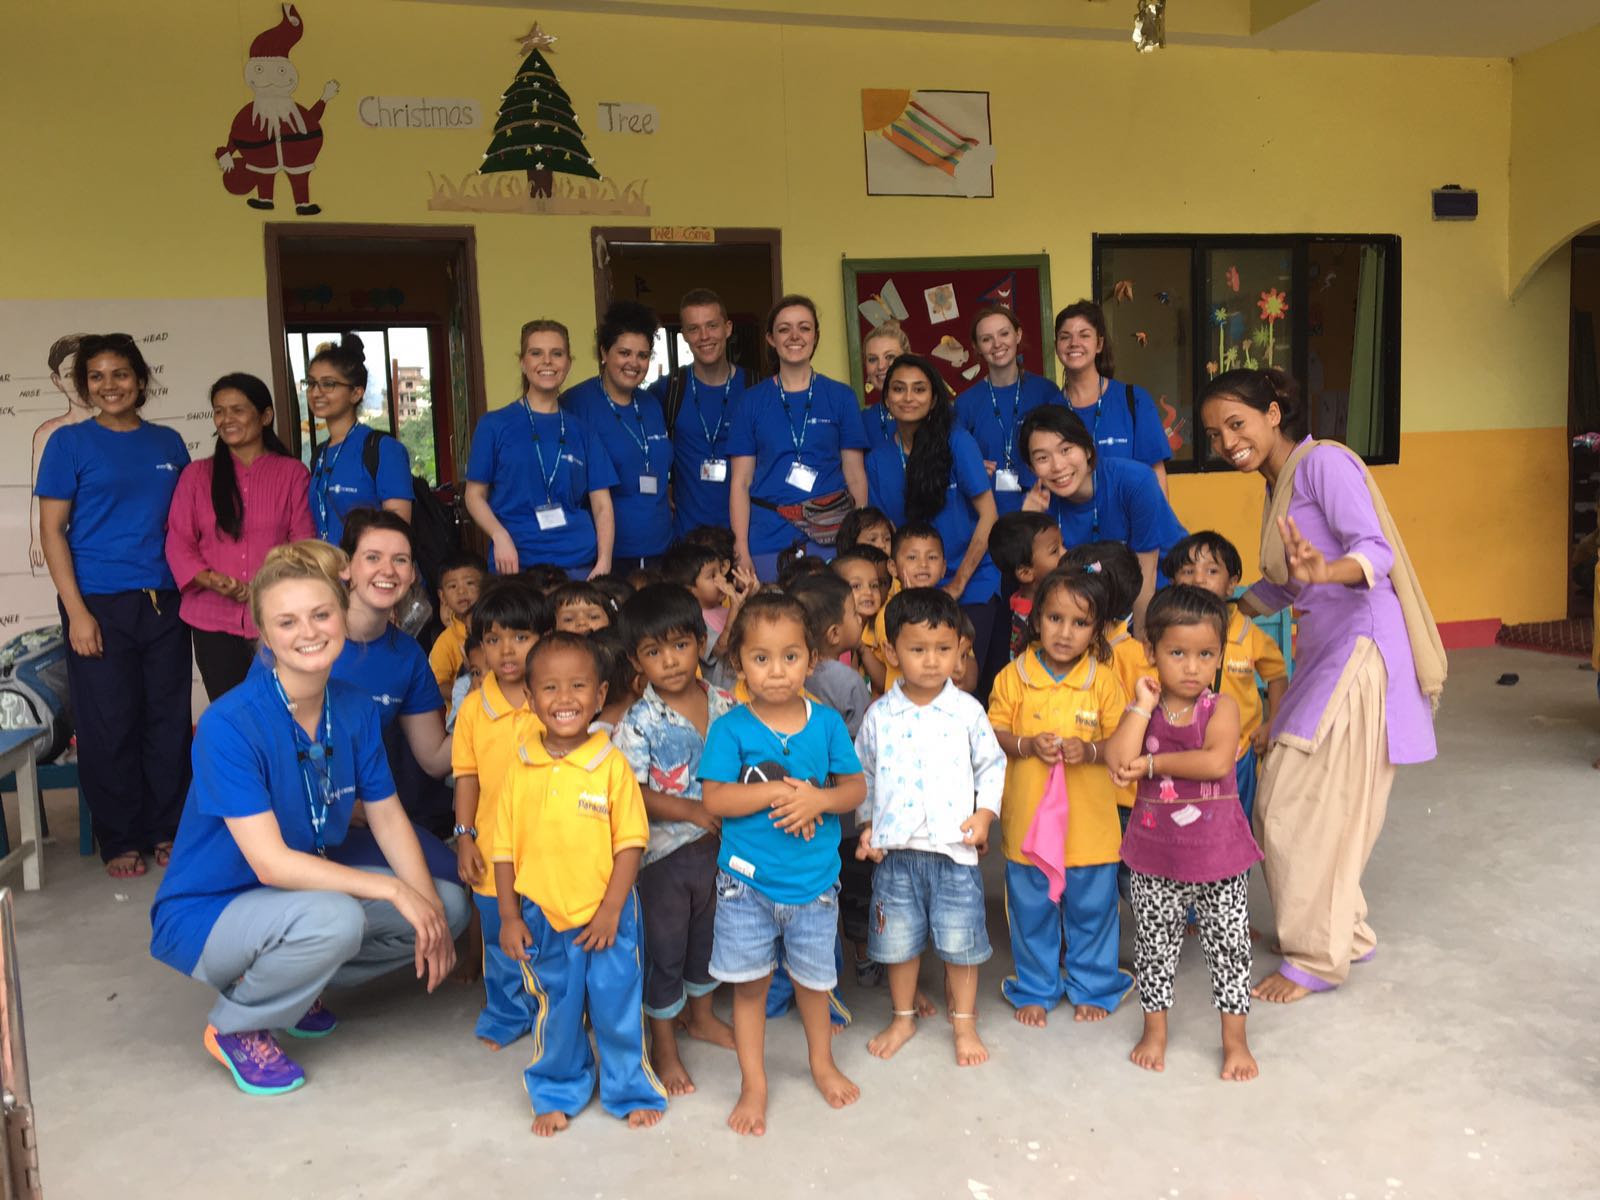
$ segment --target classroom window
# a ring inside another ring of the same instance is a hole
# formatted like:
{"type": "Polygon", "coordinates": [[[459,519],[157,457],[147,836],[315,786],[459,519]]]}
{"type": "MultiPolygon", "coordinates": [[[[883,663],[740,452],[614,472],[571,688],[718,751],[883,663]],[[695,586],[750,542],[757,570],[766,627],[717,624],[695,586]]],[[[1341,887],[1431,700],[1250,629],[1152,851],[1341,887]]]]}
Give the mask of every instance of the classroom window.
{"type": "MultiPolygon", "coordinates": [[[[355,330],[364,343],[368,380],[357,419],[373,428],[393,434],[404,444],[410,456],[412,471],[438,487],[439,479],[432,392],[434,377],[427,326],[397,326],[355,330]]],[[[296,385],[302,459],[308,466],[315,448],[327,438],[324,423],[311,416],[305,384],[307,363],[323,343],[338,343],[339,333],[307,328],[288,331],[286,340],[292,378],[296,385]]]]}
{"type": "Polygon", "coordinates": [[[1347,443],[1370,464],[1396,463],[1399,452],[1400,245],[1398,237],[1370,235],[1197,236],[1095,235],[1093,247],[1094,294],[1104,308],[1117,377],[1145,387],[1154,395],[1175,454],[1170,467],[1178,472],[1231,469],[1207,448],[1193,401],[1202,383],[1224,370],[1272,365],[1290,371],[1302,387],[1302,432],[1347,443]]]}

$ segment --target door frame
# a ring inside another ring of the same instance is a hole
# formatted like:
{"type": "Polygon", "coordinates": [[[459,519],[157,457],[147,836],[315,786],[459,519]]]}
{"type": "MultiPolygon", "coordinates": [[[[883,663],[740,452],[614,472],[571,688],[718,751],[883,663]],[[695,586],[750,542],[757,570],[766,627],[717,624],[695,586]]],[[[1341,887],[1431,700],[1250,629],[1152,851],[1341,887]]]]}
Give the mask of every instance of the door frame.
{"type": "MultiPolygon", "coordinates": [[[[450,261],[462,281],[468,330],[465,340],[467,354],[468,430],[474,429],[487,407],[474,226],[426,225],[267,222],[263,225],[269,338],[271,342],[272,381],[278,431],[296,455],[300,453],[298,392],[290,375],[285,341],[287,329],[282,290],[281,254],[315,247],[319,243],[367,243],[367,247],[404,254],[408,248],[435,247],[442,242],[454,243],[455,251],[450,261]]],[[[452,476],[459,477],[468,452],[466,446],[451,446],[460,463],[452,465],[452,476]]]]}
{"type": "Polygon", "coordinates": [[[594,226],[589,230],[597,325],[601,322],[610,299],[608,281],[608,249],[611,244],[638,245],[695,246],[765,245],[768,249],[773,304],[782,296],[782,231],[777,228],[754,227],[606,226],[594,226]]]}

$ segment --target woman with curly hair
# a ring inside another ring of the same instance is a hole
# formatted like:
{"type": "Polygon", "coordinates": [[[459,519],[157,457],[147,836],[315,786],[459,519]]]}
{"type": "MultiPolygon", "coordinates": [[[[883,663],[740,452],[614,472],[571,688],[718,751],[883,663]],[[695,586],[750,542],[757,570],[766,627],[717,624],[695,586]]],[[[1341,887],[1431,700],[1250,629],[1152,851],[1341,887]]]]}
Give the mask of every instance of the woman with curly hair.
{"type": "Polygon", "coordinates": [[[893,361],[884,378],[884,402],[895,422],[894,438],[872,451],[867,460],[869,503],[885,512],[897,527],[908,522],[928,522],[941,533],[948,561],[942,587],[958,600],[972,621],[977,635],[972,649],[980,665],[989,663],[988,649],[998,613],[999,575],[987,553],[989,534],[998,516],[991,482],[979,445],[968,432],[955,425],[953,399],[936,366],[926,358],[906,354],[893,361]]]}

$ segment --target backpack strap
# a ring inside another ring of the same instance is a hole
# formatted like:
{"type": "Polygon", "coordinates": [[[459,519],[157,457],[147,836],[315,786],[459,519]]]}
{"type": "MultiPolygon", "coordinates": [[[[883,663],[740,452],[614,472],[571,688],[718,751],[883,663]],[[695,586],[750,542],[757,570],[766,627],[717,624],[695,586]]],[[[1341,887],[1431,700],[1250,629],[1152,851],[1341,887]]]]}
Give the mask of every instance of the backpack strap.
{"type": "Polygon", "coordinates": [[[663,404],[665,423],[669,436],[673,433],[677,416],[680,412],[687,387],[687,372],[693,368],[685,365],[672,375],[669,381],[663,404]]]}
{"type": "Polygon", "coordinates": [[[1125,382],[1124,387],[1127,407],[1130,420],[1130,429],[1136,420],[1136,403],[1133,385],[1125,382]]]}
{"type": "Polygon", "coordinates": [[[381,444],[383,439],[393,437],[391,435],[369,427],[369,433],[364,444],[362,454],[363,465],[374,485],[376,486],[380,464],[381,444]]]}

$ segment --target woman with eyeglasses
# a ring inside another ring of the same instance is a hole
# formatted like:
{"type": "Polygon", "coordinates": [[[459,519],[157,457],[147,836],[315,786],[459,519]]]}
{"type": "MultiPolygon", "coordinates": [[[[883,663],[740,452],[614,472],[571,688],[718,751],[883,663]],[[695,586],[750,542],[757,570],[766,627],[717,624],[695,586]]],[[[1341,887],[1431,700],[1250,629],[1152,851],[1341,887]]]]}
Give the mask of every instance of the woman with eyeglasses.
{"type": "Polygon", "coordinates": [[[108,875],[121,880],[146,873],[145,851],[163,868],[168,863],[189,777],[191,646],[189,630],[180,618],[179,593],[163,551],[168,511],[181,472],[190,460],[182,437],[170,427],[142,421],[139,411],[146,401],[150,370],[135,341],[125,333],[83,336],[73,367],[76,389],[98,410],[94,419],[57,429],[45,446],[35,487],[40,507],[40,534],[68,642],[68,681],[79,752],[79,778],[108,875]]]}
{"type": "Polygon", "coordinates": [[[322,344],[306,369],[307,402],[312,414],[326,423],[327,439],[313,453],[309,491],[310,506],[318,537],[335,545],[341,543],[345,516],[355,508],[380,508],[394,512],[409,523],[412,515],[413,491],[409,454],[399,439],[364,426],[358,419],[368,379],[363,343],[355,333],[344,333],[337,344],[322,344]]]}
{"type": "Polygon", "coordinates": [[[266,383],[250,373],[232,373],[219,378],[211,388],[212,413],[218,436],[213,456],[190,463],[180,476],[170,510],[165,545],[166,558],[182,594],[180,614],[191,630],[196,660],[210,700],[214,700],[244,680],[255,652],[258,632],[248,606],[249,583],[272,546],[317,536],[308,505],[309,472],[273,431],[273,397],[266,383]]]}

